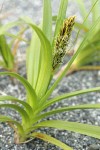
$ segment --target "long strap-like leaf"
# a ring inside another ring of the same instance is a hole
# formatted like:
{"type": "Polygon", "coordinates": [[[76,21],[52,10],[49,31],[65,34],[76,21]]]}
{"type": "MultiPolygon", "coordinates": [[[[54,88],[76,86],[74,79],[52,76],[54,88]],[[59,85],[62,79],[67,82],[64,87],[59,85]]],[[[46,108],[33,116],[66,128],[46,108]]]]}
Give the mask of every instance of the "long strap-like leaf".
{"type": "Polygon", "coordinates": [[[99,12],[100,8],[100,1],[99,0],[91,0],[91,3],[93,6],[96,1],[97,1],[97,3],[93,9],[92,12],[92,22],[95,22],[96,20],[100,15],[100,10],[99,12]]]}
{"type": "Polygon", "coordinates": [[[7,31],[8,30],[12,28],[13,27],[20,25],[22,23],[19,21],[13,21],[15,22],[11,22],[7,24],[2,26],[1,28],[0,26],[0,35],[4,35],[7,31]]]}
{"type": "Polygon", "coordinates": [[[52,40],[52,15],[51,2],[50,0],[43,0],[43,23],[42,28],[43,32],[47,38],[50,42],[51,44],[52,40]]]}
{"type": "Polygon", "coordinates": [[[40,66],[39,68],[40,58],[40,50],[41,44],[38,36],[35,32],[35,31],[33,32],[32,30],[32,35],[29,47],[27,50],[27,52],[26,56],[27,56],[26,60],[27,74],[27,78],[29,82],[35,90],[36,87],[37,80],[38,78],[39,72],[40,66]]]}
{"type": "Polygon", "coordinates": [[[100,87],[97,87],[95,88],[86,89],[82,90],[76,91],[69,93],[64,94],[60,96],[58,96],[50,100],[45,104],[44,109],[45,109],[55,103],[60,101],[64,99],[69,100],[68,98],[76,96],[83,94],[84,94],[92,92],[100,91],[100,87]]]}
{"type": "Polygon", "coordinates": [[[7,72],[0,72],[0,75],[9,75],[16,78],[23,84],[26,89],[28,96],[28,102],[33,109],[36,107],[37,103],[37,98],[36,94],[34,90],[27,80],[19,75],[15,73],[7,72]]]}
{"type": "Polygon", "coordinates": [[[1,115],[0,116],[0,122],[9,122],[13,123],[17,126],[18,130],[18,131],[20,134],[24,134],[24,130],[20,123],[8,117],[1,115]]]}
{"type": "MultiPolygon", "coordinates": [[[[84,1],[79,0],[75,0],[75,2],[77,2],[80,9],[81,14],[83,18],[83,21],[84,19],[87,15],[88,13],[86,8],[85,5],[84,1]]],[[[86,26],[90,25],[89,24],[88,17],[85,23],[86,26]]]]}
{"type": "Polygon", "coordinates": [[[50,136],[46,134],[35,132],[30,135],[33,137],[35,137],[41,139],[45,141],[53,144],[59,147],[64,150],[71,150],[73,149],[62,142],[58,140],[57,139],[50,136]]]}
{"type": "Polygon", "coordinates": [[[92,137],[100,139],[100,127],[98,126],[91,125],[85,124],[74,122],[65,121],[57,120],[52,120],[50,121],[45,121],[38,124],[37,123],[37,128],[44,127],[49,127],[65,130],[67,130],[80,133],[81,134],[87,135],[92,137]]]}
{"type": "MultiPolygon", "coordinates": [[[[35,123],[40,120],[47,117],[55,114],[58,113],[69,111],[77,110],[78,109],[82,110],[83,109],[100,109],[100,104],[99,103],[97,104],[88,104],[80,105],[72,106],[64,107],[53,110],[50,111],[42,114],[33,119],[33,121],[31,122],[35,123]]],[[[81,113],[81,112],[80,111],[80,113],[81,113]]]]}
{"type": "Polygon", "coordinates": [[[48,85],[50,81],[52,70],[52,54],[51,45],[50,43],[43,33],[40,28],[39,28],[31,22],[33,21],[29,19],[31,18],[26,17],[21,19],[32,28],[37,34],[41,42],[42,47],[42,51],[41,54],[42,54],[44,59],[41,61],[40,68],[41,66],[39,73],[38,79],[36,87],[36,92],[38,97],[41,98],[45,93],[48,87],[48,85]]]}
{"type": "Polygon", "coordinates": [[[54,43],[55,39],[59,32],[64,20],[66,16],[67,7],[68,3],[68,0],[61,0],[60,3],[59,11],[57,16],[55,29],[54,36],[52,44],[52,48],[54,49],[54,43]]]}
{"type": "Polygon", "coordinates": [[[60,3],[59,11],[57,17],[55,30],[54,35],[55,38],[58,33],[60,29],[64,19],[65,19],[66,15],[67,8],[68,2],[68,0],[61,0],[60,3]]]}
{"type": "Polygon", "coordinates": [[[7,43],[6,39],[4,35],[0,35],[0,53],[2,57],[4,62],[7,69],[13,69],[14,65],[14,58],[12,54],[11,50],[8,44],[7,43]]]}
{"type": "Polygon", "coordinates": [[[18,106],[14,104],[0,104],[0,108],[5,107],[7,107],[13,109],[17,111],[21,114],[22,118],[22,123],[25,124],[25,128],[28,128],[30,124],[30,120],[28,115],[26,111],[19,106],[18,106]]]}
{"type": "Polygon", "coordinates": [[[29,117],[33,117],[31,116],[33,113],[33,111],[30,105],[27,103],[12,96],[7,96],[9,95],[5,96],[0,96],[0,101],[6,101],[7,100],[8,101],[17,102],[23,105],[25,110],[26,110],[27,114],[28,112],[29,117]]]}

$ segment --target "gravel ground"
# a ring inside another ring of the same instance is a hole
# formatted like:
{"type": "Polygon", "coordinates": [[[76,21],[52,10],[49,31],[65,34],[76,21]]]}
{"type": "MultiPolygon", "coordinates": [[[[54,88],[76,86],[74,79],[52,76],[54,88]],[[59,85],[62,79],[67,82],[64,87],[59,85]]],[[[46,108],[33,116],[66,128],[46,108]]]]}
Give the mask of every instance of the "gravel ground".
{"type": "MultiPolygon", "coordinates": [[[[41,21],[42,4],[42,0],[33,0],[35,1],[27,0],[22,1],[20,0],[9,0],[5,0],[3,5],[2,12],[0,16],[1,18],[6,17],[6,19],[2,20],[4,24],[10,21],[15,20],[20,16],[24,14],[25,15],[29,16],[37,23],[41,21]],[[5,15],[8,14],[8,16],[5,15]]],[[[64,78],[60,83],[56,90],[53,92],[52,97],[63,94],[63,93],[70,92],[76,90],[94,87],[100,86],[100,71],[93,71],[95,72],[87,71],[81,71],[64,78]]],[[[57,138],[70,146],[71,146],[76,150],[100,150],[100,140],[86,136],[71,132],[67,131],[61,131],[54,129],[41,129],[41,131],[50,135],[57,138]]],[[[7,124],[1,123],[0,126],[0,150],[60,150],[60,148],[59,148],[47,143],[40,140],[36,139],[27,144],[17,145],[14,144],[13,137],[13,131],[9,126],[8,128],[7,124]]],[[[61,113],[48,118],[46,119],[60,119],[65,120],[74,121],[96,125],[100,125],[100,111],[98,110],[80,110],[82,111],[76,110],[78,111],[74,111],[65,113],[61,113]]],[[[25,91],[23,86],[16,81],[12,82],[12,80],[8,77],[0,77],[0,95],[5,94],[12,95],[21,99],[25,99],[25,91]]],[[[78,104],[95,103],[99,103],[100,101],[100,93],[98,92],[96,93],[92,93],[75,97],[67,100],[69,101],[63,100],[63,101],[52,106],[47,110],[53,109],[64,106],[74,105],[78,104]]],[[[81,17],[79,13],[78,9],[75,4],[71,3],[69,3],[68,11],[67,16],[75,14],[79,17],[76,18],[81,21],[81,17]]],[[[0,109],[0,113],[10,116],[15,119],[20,120],[20,119],[19,115],[15,112],[11,110],[7,109],[0,109]]],[[[52,1],[53,9],[54,16],[57,12],[59,4],[59,3],[56,2],[60,0],[54,0],[52,1]]],[[[22,63],[19,71],[21,75],[25,76],[25,67],[22,63]]],[[[0,8],[2,5],[3,0],[0,0],[0,8]]],[[[23,55],[23,50],[25,47],[23,45],[22,52],[23,55]]],[[[88,5],[89,7],[89,3],[88,1],[88,5]]]]}

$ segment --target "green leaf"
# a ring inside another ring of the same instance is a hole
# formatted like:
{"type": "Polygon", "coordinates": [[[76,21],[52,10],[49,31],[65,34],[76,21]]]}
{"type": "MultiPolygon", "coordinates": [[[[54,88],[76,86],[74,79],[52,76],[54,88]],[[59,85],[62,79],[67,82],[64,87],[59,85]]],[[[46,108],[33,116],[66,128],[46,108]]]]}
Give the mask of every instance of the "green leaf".
{"type": "Polygon", "coordinates": [[[27,80],[19,75],[15,73],[7,72],[0,72],[0,75],[9,75],[16,78],[23,84],[27,91],[28,97],[29,95],[27,102],[28,100],[29,105],[33,108],[35,108],[37,103],[37,99],[36,94],[34,90],[27,80]]]}
{"type": "MultiPolygon", "coordinates": [[[[89,26],[87,25],[91,23],[86,24],[88,23],[86,22],[90,22],[86,20],[90,17],[89,16],[93,10],[98,1],[99,0],[96,0],[92,6],[90,10],[86,16],[85,17],[83,21],[82,26],[84,26],[84,24],[87,29],[88,32],[91,26],[87,27],[89,26]]],[[[79,30],[76,36],[75,42],[74,43],[77,41],[79,34],[81,30],[79,27],[79,30]]],[[[97,26],[96,24],[94,31],[96,31],[96,27],[97,28],[99,24],[97,26]]],[[[89,37],[93,37],[93,30],[91,34],[92,36],[89,37]]],[[[93,25],[95,22],[92,23],[92,24],[93,25]]],[[[77,26],[77,23],[76,24],[77,26]]],[[[85,44],[84,43],[84,45],[85,45],[85,44]]]]}
{"type": "Polygon", "coordinates": [[[35,137],[41,139],[45,141],[53,144],[59,147],[64,150],[71,150],[73,149],[60,141],[46,134],[35,132],[30,135],[33,137],[35,137]]]}
{"type": "Polygon", "coordinates": [[[60,101],[64,99],[69,100],[68,98],[70,98],[74,96],[78,96],[79,95],[88,93],[93,92],[100,91],[100,87],[97,87],[95,88],[86,89],[82,90],[76,91],[69,93],[64,94],[60,96],[58,96],[52,99],[47,102],[46,103],[44,106],[44,108],[42,107],[44,109],[45,109],[55,103],[60,101]]]}
{"type": "Polygon", "coordinates": [[[100,127],[92,125],[84,124],[75,122],[71,122],[58,120],[54,120],[50,121],[45,121],[38,124],[37,123],[37,128],[44,127],[49,127],[56,128],[62,130],[67,130],[75,132],[86,135],[96,138],[100,139],[100,127]]]}
{"type": "Polygon", "coordinates": [[[99,56],[100,51],[99,53],[100,49],[100,41],[99,37],[98,37],[100,33],[99,34],[99,30],[95,35],[93,33],[92,36],[92,40],[91,37],[89,39],[85,46],[85,48],[84,46],[81,52],[76,59],[73,64],[74,65],[75,65],[78,70],[80,66],[82,66],[86,65],[90,63],[97,62],[99,59],[100,61],[100,54],[99,56]]]}
{"type": "Polygon", "coordinates": [[[99,12],[100,6],[99,8],[100,4],[100,1],[98,0],[91,0],[91,4],[94,5],[95,1],[97,3],[93,9],[92,12],[92,22],[95,22],[97,18],[98,18],[100,14],[99,12]]]}
{"type": "Polygon", "coordinates": [[[83,23],[75,22],[75,27],[76,27],[80,30],[84,30],[86,32],[89,30],[83,23]]]}
{"type": "Polygon", "coordinates": [[[68,3],[68,0],[60,0],[60,5],[58,14],[56,20],[56,24],[54,34],[53,42],[52,43],[52,47],[54,51],[54,45],[55,39],[58,34],[60,30],[64,20],[66,16],[67,7],[68,3]]]}
{"type": "Polygon", "coordinates": [[[67,8],[68,2],[68,0],[61,0],[60,3],[60,5],[58,15],[56,21],[56,25],[54,35],[54,39],[60,30],[62,23],[63,25],[63,20],[65,19],[66,15],[67,8]]]}
{"type": "Polygon", "coordinates": [[[56,16],[52,16],[52,20],[54,23],[57,19],[57,16],[55,15],[56,16]]]}
{"type": "Polygon", "coordinates": [[[0,61],[0,66],[3,66],[1,67],[6,68],[6,66],[4,62],[5,61],[0,61]]]}
{"type": "MultiPolygon", "coordinates": [[[[19,37],[20,32],[16,35],[12,34],[8,32],[5,32],[5,36],[6,35],[9,37],[14,38],[11,40],[11,44],[9,45],[12,45],[17,38],[19,41],[22,41],[28,44],[30,43],[24,38],[20,36],[19,37]]],[[[25,30],[25,29],[24,28],[24,30],[25,30]]]]}
{"type": "Polygon", "coordinates": [[[13,27],[20,25],[22,23],[19,21],[13,21],[15,22],[11,22],[7,24],[0,27],[0,35],[3,35],[5,32],[13,27]]]}
{"type": "MultiPolygon", "coordinates": [[[[87,15],[88,13],[86,9],[85,4],[83,1],[78,0],[74,1],[77,2],[80,9],[81,14],[83,18],[84,19],[87,15]]],[[[89,24],[88,20],[84,23],[87,25],[89,25],[88,22],[89,24]]]]}
{"type": "Polygon", "coordinates": [[[4,35],[0,35],[0,52],[4,62],[7,69],[13,69],[14,65],[14,58],[11,52],[11,50],[8,44],[7,43],[6,39],[4,35]]]}
{"type": "Polygon", "coordinates": [[[30,120],[28,115],[26,111],[20,107],[14,104],[0,104],[0,108],[5,107],[11,108],[19,112],[22,117],[22,123],[24,126],[24,128],[28,128],[30,124],[30,120]]]}
{"type": "Polygon", "coordinates": [[[13,123],[17,126],[18,130],[18,131],[20,134],[24,134],[24,130],[20,123],[8,117],[1,115],[0,116],[0,122],[9,122],[13,123]]]}
{"type": "Polygon", "coordinates": [[[7,96],[9,95],[5,96],[0,96],[0,101],[6,101],[4,100],[10,101],[17,102],[21,104],[22,104],[29,116],[29,117],[33,117],[31,116],[33,113],[33,111],[30,105],[25,102],[18,99],[12,96],[7,96]]]}
{"type": "MultiPolygon", "coordinates": [[[[45,118],[51,115],[55,115],[54,114],[63,112],[76,110],[79,109],[100,109],[100,104],[99,103],[97,104],[88,104],[80,105],[72,106],[64,107],[53,110],[50,111],[42,114],[33,119],[33,123],[35,123],[41,119],[45,118]]],[[[80,113],[81,113],[81,112],[80,111],[80,113]]]]}
{"type": "Polygon", "coordinates": [[[38,79],[36,87],[36,92],[38,97],[40,98],[44,95],[47,90],[51,77],[52,69],[52,52],[50,43],[41,30],[35,25],[34,25],[30,19],[31,18],[26,17],[21,19],[26,23],[34,30],[35,30],[41,42],[42,48],[41,56],[42,54],[42,60],[40,59],[41,60],[40,65],[40,70],[38,79]]]}
{"type": "MultiPolygon", "coordinates": [[[[76,62],[75,60],[75,64],[77,67],[78,70],[81,66],[85,66],[89,64],[95,62],[93,61],[98,62],[100,61],[100,51],[99,53],[100,49],[100,42],[98,41],[99,42],[95,42],[95,48],[93,48],[95,49],[91,48],[90,44],[89,46],[84,48],[83,51],[85,52],[81,52],[83,53],[78,56],[76,62]]],[[[91,64],[91,70],[93,66],[91,64]]]]}
{"type": "MultiPolygon", "coordinates": [[[[48,116],[53,115],[57,113],[59,113],[67,111],[71,111],[79,109],[81,110],[82,109],[100,109],[100,104],[99,103],[97,104],[87,104],[81,105],[71,106],[59,108],[46,113],[45,113],[41,115],[40,114],[40,118],[43,118],[48,116]]],[[[38,118],[38,117],[37,116],[37,118],[38,118]]]]}
{"type": "Polygon", "coordinates": [[[50,0],[43,0],[43,32],[48,40],[49,40],[51,44],[52,41],[52,15],[51,2],[50,0]]]}
{"type": "Polygon", "coordinates": [[[40,58],[40,42],[39,38],[35,32],[32,32],[32,36],[29,48],[27,50],[27,55],[26,53],[27,58],[26,59],[27,73],[27,77],[30,84],[31,84],[34,89],[36,88],[37,79],[38,79],[39,72],[40,66],[39,68],[40,58]]]}

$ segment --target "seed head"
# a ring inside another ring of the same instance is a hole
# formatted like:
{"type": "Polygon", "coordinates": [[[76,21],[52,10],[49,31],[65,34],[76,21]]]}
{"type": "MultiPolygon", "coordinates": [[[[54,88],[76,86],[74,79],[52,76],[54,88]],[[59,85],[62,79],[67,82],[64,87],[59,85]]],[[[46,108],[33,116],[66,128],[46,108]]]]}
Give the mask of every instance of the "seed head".
{"type": "Polygon", "coordinates": [[[62,63],[63,57],[65,56],[66,52],[66,48],[68,45],[68,43],[71,33],[73,27],[75,22],[75,16],[73,16],[69,17],[70,18],[64,20],[63,25],[61,28],[59,33],[55,41],[54,51],[53,58],[53,66],[52,64],[53,70],[55,70],[55,69],[58,65],[62,63]]]}

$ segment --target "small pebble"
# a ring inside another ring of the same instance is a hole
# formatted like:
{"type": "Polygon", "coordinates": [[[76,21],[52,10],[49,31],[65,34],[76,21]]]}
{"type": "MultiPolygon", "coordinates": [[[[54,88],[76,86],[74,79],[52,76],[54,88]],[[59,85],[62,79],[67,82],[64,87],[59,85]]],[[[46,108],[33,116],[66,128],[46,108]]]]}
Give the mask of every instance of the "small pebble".
{"type": "Polygon", "coordinates": [[[88,150],[100,150],[100,146],[93,144],[92,146],[91,144],[88,150]]]}

